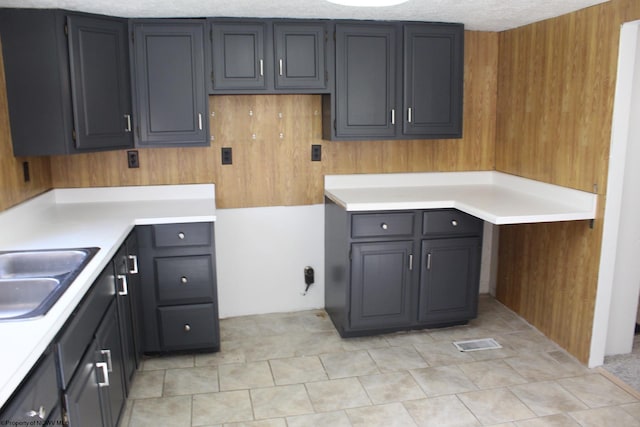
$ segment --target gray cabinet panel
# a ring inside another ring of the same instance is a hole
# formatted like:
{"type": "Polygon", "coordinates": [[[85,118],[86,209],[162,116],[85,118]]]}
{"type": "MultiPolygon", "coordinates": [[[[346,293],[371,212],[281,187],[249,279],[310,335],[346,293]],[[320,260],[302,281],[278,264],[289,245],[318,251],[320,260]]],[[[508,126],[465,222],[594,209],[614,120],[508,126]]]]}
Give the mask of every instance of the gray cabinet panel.
{"type": "Polygon", "coordinates": [[[404,30],[405,47],[404,56],[404,108],[403,133],[411,135],[431,135],[435,137],[461,137],[462,131],[463,40],[464,35],[462,26],[452,25],[405,25],[404,30]]]}
{"type": "Polygon", "coordinates": [[[451,239],[426,240],[422,241],[419,309],[418,321],[423,322],[445,322],[476,317],[477,308],[479,265],[481,246],[481,238],[453,238],[451,239]]]}
{"type": "Polygon", "coordinates": [[[322,89],[326,88],[325,73],[326,68],[325,61],[325,26],[321,24],[306,23],[302,24],[284,23],[275,23],[273,29],[274,33],[275,63],[275,89],[302,88],[315,88],[322,89]]]}
{"type": "Polygon", "coordinates": [[[266,29],[265,23],[222,23],[213,22],[212,27],[213,90],[228,89],[266,89],[265,37],[266,29]]]}
{"type": "Polygon", "coordinates": [[[379,25],[345,25],[337,24],[336,32],[336,136],[378,137],[393,137],[395,133],[396,83],[397,50],[396,45],[396,30],[395,26],[379,25]]]}
{"type": "Polygon", "coordinates": [[[117,21],[72,15],[67,17],[72,96],[73,96],[76,148],[81,149],[90,149],[128,147],[133,146],[133,135],[131,131],[131,93],[130,89],[127,35],[128,29],[126,21],[117,21]]]}
{"type": "Polygon", "coordinates": [[[351,308],[350,327],[355,328],[378,328],[404,326],[409,326],[411,319],[410,300],[411,281],[410,262],[409,257],[413,251],[413,241],[402,241],[400,242],[361,243],[352,245],[351,289],[351,308]]]}
{"type": "Polygon", "coordinates": [[[65,394],[65,402],[68,425],[72,427],[94,426],[105,425],[103,418],[103,406],[101,400],[96,369],[95,362],[95,349],[98,348],[94,339],[88,347],[88,349],[80,363],[79,368],[73,381],[70,385],[65,394]]]}
{"type": "Polygon", "coordinates": [[[142,146],[201,146],[208,145],[208,100],[206,96],[204,76],[204,22],[170,22],[154,23],[135,22],[134,27],[135,62],[134,67],[138,144],[142,146]]]}

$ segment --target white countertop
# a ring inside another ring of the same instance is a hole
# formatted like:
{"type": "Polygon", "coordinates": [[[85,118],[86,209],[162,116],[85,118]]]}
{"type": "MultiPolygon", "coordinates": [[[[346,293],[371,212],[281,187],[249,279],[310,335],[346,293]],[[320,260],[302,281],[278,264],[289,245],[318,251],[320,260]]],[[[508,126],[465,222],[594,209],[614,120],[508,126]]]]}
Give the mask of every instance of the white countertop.
{"type": "Polygon", "coordinates": [[[411,173],[393,174],[332,175],[325,177],[325,195],[339,205],[350,211],[399,210],[416,209],[455,208],[494,224],[512,224],[595,219],[598,195],[590,193],[493,171],[475,172],[411,173]]]}
{"type": "Polygon", "coordinates": [[[0,214],[0,251],[13,250],[92,247],[100,247],[99,251],[45,316],[25,321],[0,321],[0,340],[3,344],[3,350],[0,354],[0,407],[5,403],[53,339],[92,284],[117,251],[135,225],[216,221],[215,187],[212,183],[191,185],[179,185],[52,190],[0,214]]]}

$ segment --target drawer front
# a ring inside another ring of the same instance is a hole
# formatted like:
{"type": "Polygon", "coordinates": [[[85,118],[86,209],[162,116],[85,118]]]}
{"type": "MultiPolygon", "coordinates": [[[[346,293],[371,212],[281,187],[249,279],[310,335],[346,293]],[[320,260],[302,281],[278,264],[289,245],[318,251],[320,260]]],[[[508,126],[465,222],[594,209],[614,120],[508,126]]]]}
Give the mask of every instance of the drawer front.
{"type": "Polygon", "coordinates": [[[453,235],[470,234],[477,235],[482,233],[483,227],[483,220],[454,209],[428,211],[423,213],[423,235],[453,235]]]}
{"type": "Polygon", "coordinates": [[[72,376],[95,332],[100,321],[109,305],[115,299],[115,287],[112,267],[110,263],[96,281],[85,299],[80,303],[80,307],[58,340],[56,347],[60,366],[62,387],[66,389],[72,376]]]}
{"type": "Polygon", "coordinates": [[[178,349],[212,348],[217,347],[219,342],[217,325],[216,312],[213,304],[194,304],[190,305],[163,307],[159,307],[159,311],[162,345],[165,350],[178,349]]]}
{"type": "Polygon", "coordinates": [[[42,361],[31,373],[28,380],[24,383],[16,394],[11,400],[9,405],[0,415],[0,420],[11,420],[12,424],[19,422],[25,422],[24,425],[31,425],[26,422],[36,423],[47,418],[57,407],[60,401],[56,373],[54,352],[50,352],[42,361]]]}
{"type": "Polygon", "coordinates": [[[158,291],[159,304],[180,304],[198,302],[213,302],[213,272],[211,256],[207,255],[202,256],[169,257],[161,258],[155,258],[155,263],[158,291]]]}
{"type": "Polygon", "coordinates": [[[403,212],[401,213],[356,214],[352,214],[352,238],[379,237],[411,236],[414,231],[414,213],[410,212],[403,212]]]}
{"type": "Polygon", "coordinates": [[[197,246],[210,246],[212,242],[212,223],[189,223],[171,224],[153,225],[153,235],[155,247],[174,247],[197,246]]]}

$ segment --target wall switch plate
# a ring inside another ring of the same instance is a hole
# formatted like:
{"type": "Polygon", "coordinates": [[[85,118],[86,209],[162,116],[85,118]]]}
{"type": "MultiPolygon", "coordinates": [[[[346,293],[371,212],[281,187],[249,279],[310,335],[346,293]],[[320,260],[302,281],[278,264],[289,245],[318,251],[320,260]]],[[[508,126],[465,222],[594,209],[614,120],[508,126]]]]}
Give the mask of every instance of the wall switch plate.
{"type": "Polygon", "coordinates": [[[222,147],[221,150],[221,161],[222,165],[231,165],[232,163],[232,148],[230,147],[222,147]]]}
{"type": "Polygon", "coordinates": [[[128,167],[131,168],[139,168],[139,160],[138,151],[136,150],[128,150],[127,153],[128,167]]]}
{"type": "Polygon", "coordinates": [[[318,144],[313,144],[311,147],[311,161],[321,161],[321,150],[322,146],[318,144]]]}

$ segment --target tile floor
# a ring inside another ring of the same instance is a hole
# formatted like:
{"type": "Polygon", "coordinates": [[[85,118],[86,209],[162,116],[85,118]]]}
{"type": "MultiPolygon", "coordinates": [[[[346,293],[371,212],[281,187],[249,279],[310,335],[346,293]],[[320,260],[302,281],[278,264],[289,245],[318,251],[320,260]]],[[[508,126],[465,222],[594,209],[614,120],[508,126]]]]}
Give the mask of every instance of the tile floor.
{"type": "Polygon", "coordinates": [[[465,326],[435,330],[404,332],[364,338],[340,339],[324,310],[232,318],[221,320],[222,352],[147,358],[136,376],[121,426],[250,426],[271,427],[290,426],[354,427],[397,426],[513,426],[526,427],[549,426],[640,426],[640,401],[595,370],[588,370],[517,316],[490,297],[481,296],[479,317],[465,326]],[[462,353],[453,348],[453,340],[494,337],[503,349],[462,353]]]}

